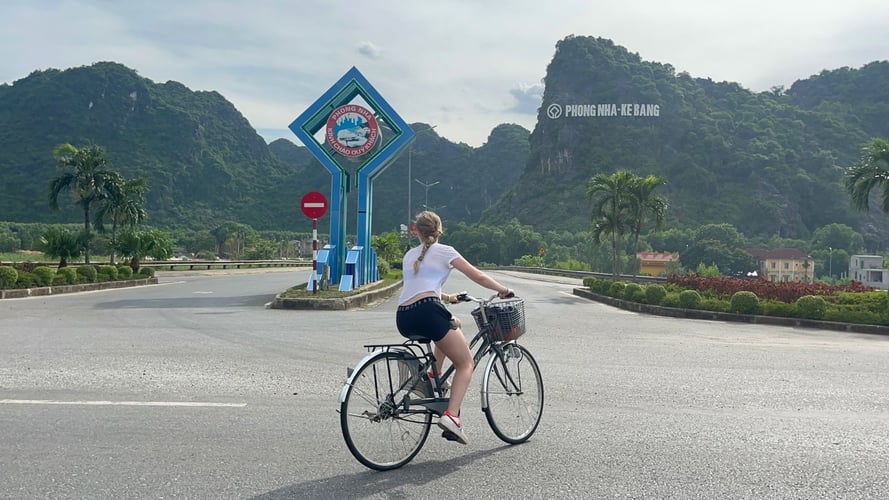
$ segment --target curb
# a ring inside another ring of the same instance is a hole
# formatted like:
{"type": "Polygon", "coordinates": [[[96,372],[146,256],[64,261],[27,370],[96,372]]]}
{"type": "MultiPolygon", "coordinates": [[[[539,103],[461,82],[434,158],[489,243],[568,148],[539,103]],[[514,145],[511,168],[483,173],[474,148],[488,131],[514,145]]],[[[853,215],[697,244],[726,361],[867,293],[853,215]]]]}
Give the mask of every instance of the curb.
{"type": "Polygon", "coordinates": [[[691,309],[674,308],[637,303],[599,294],[580,288],[574,288],[573,294],[580,297],[610,305],[621,309],[648,314],[680,318],[751,323],[780,326],[799,327],[884,335],[889,335],[889,327],[886,326],[836,322],[807,319],[757,315],[750,315],[691,309]]]}
{"type": "MultiPolygon", "coordinates": [[[[313,298],[281,298],[280,294],[266,307],[270,309],[301,310],[346,310],[357,307],[363,307],[390,297],[402,287],[403,281],[398,282],[383,288],[357,294],[352,296],[340,298],[317,299],[313,298]]],[[[298,286],[305,286],[305,283],[298,286]]]]}
{"type": "Polygon", "coordinates": [[[24,289],[4,289],[0,290],[0,299],[9,299],[55,295],[78,292],[132,287],[153,284],[157,284],[159,280],[155,277],[133,280],[104,282],[83,284],[32,288],[24,289]]]}

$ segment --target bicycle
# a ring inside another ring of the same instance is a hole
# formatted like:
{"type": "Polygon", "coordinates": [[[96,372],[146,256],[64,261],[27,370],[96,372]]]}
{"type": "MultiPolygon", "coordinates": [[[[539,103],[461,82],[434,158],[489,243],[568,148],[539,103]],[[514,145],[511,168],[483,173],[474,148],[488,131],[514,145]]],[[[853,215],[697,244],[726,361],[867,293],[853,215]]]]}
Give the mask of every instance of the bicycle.
{"type": "MultiPolygon", "coordinates": [[[[354,368],[349,370],[339,398],[341,427],[345,442],[352,455],[365,466],[380,471],[399,468],[411,461],[421,450],[429,434],[434,416],[440,417],[448,407],[447,382],[454,373],[453,365],[442,373],[437,372],[432,348],[428,339],[413,337],[400,344],[375,344],[365,345],[369,352],[354,368]]],[[[498,438],[510,444],[526,442],[535,432],[542,417],[544,390],[539,367],[528,349],[516,342],[525,333],[524,300],[517,298],[495,301],[497,295],[484,299],[475,298],[464,292],[458,295],[459,302],[474,302],[479,305],[471,312],[479,329],[468,345],[473,352],[473,371],[485,356],[489,356],[481,384],[481,408],[491,429],[498,438]]],[[[451,441],[457,437],[445,430],[441,435],[451,441]]]]}

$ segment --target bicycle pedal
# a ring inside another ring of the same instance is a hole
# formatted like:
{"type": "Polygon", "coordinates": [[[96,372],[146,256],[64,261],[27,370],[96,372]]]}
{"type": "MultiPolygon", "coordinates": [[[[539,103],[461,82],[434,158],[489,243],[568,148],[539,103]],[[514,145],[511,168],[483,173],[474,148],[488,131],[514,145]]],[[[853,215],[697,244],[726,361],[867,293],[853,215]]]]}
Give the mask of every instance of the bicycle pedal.
{"type": "Polygon", "coordinates": [[[449,441],[458,441],[458,437],[452,432],[446,430],[442,432],[441,436],[449,441]]]}

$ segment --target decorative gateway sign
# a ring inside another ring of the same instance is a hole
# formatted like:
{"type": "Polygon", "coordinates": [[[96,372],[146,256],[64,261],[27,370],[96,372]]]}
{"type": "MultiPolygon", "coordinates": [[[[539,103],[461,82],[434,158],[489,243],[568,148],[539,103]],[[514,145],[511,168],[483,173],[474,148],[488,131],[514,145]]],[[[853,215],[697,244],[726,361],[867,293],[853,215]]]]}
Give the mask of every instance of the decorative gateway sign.
{"type": "Polygon", "coordinates": [[[330,283],[340,283],[346,267],[353,266],[347,271],[351,281],[348,285],[357,287],[367,283],[376,273],[376,257],[371,247],[372,185],[374,178],[383,172],[413,140],[414,132],[354,66],[317,100],[290,124],[290,129],[331,175],[330,210],[330,242],[328,267],[330,283]],[[356,244],[349,252],[349,259],[346,263],[346,195],[353,185],[350,178],[355,173],[354,186],[358,188],[356,244]]]}

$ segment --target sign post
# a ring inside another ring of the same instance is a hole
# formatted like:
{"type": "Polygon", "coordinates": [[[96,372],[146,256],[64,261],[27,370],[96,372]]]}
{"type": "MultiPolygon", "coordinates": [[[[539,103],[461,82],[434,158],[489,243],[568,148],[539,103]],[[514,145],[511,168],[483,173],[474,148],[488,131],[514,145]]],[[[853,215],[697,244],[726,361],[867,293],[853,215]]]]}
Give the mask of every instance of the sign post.
{"type": "Polygon", "coordinates": [[[312,265],[312,286],[313,294],[317,294],[317,260],[318,250],[317,227],[318,218],[322,217],[325,213],[327,209],[327,200],[323,194],[319,192],[308,192],[302,197],[300,205],[302,211],[305,216],[312,219],[313,223],[312,238],[313,238],[312,249],[312,254],[313,258],[312,265]]]}

